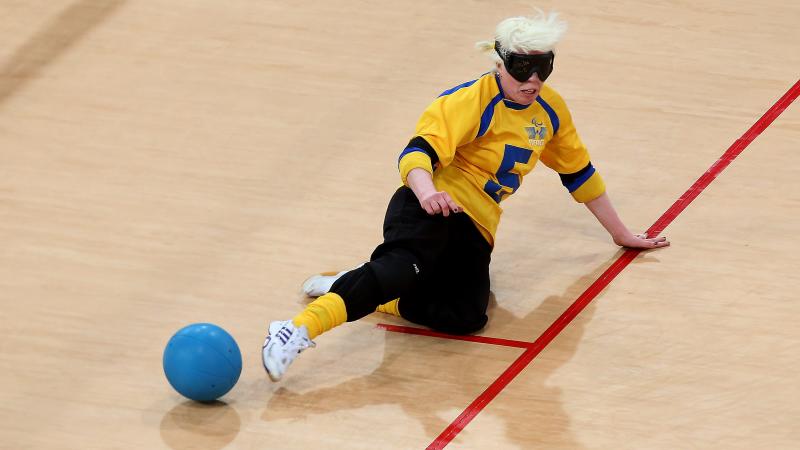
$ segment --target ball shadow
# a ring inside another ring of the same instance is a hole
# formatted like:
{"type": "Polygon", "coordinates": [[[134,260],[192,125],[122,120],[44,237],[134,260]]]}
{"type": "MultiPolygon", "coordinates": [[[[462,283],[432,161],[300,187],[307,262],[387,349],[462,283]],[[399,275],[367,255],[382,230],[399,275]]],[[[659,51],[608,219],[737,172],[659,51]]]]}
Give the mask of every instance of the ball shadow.
{"type": "Polygon", "coordinates": [[[197,448],[206,449],[220,449],[232,442],[239,432],[241,425],[241,420],[236,410],[225,402],[217,401],[203,403],[191,401],[184,401],[174,407],[164,415],[160,425],[160,434],[163,442],[173,449],[197,448]]]}

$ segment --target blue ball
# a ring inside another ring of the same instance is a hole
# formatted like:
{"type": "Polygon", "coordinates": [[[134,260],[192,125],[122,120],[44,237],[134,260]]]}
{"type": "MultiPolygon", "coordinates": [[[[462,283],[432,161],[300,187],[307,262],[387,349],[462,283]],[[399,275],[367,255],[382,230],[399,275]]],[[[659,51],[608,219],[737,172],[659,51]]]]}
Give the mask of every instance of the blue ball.
{"type": "Polygon", "coordinates": [[[177,392],[190,399],[203,402],[212,401],[226,394],[237,382],[241,373],[242,361],[240,350],[232,336],[223,329],[215,325],[207,323],[198,323],[184,327],[174,334],[165,348],[163,356],[163,368],[168,381],[177,392]]]}

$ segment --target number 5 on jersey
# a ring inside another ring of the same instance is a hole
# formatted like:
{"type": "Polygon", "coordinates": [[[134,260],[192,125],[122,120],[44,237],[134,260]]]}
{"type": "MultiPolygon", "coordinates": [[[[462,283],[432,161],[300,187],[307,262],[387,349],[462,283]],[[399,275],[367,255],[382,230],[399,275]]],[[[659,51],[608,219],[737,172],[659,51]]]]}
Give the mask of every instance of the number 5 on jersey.
{"type": "Polygon", "coordinates": [[[531,170],[528,168],[523,173],[516,166],[517,163],[524,164],[528,164],[534,151],[506,144],[502,161],[498,170],[495,175],[498,181],[488,180],[484,187],[484,191],[499,204],[506,197],[514,193],[520,187],[522,176],[531,170]]]}

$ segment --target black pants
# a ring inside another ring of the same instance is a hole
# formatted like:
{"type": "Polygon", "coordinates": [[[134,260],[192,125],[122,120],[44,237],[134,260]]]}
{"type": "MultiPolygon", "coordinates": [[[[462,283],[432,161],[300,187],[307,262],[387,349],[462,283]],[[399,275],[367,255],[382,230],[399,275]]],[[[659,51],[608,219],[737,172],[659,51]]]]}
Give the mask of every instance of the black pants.
{"type": "Polygon", "coordinates": [[[384,242],[375,249],[368,263],[343,275],[333,284],[331,291],[341,296],[345,302],[349,321],[357,320],[375,311],[378,306],[400,297],[399,308],[401,316],[410,321],[443,332],[455,334],[470,334],[484,327],[488,319],[486,313],[489,295],[489,267],[492,248],[465,213],[452,214],[448,217],[427,214],[409,187],[400,187],[389,202],[384,225],[384,242]]]}

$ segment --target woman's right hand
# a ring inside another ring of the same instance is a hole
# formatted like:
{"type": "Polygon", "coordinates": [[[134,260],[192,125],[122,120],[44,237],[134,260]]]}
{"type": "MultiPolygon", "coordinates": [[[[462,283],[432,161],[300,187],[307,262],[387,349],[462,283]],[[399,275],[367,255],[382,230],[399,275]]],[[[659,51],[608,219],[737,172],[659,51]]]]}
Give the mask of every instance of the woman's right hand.
{"type": "Polygon", "coordinates": [[[443,191],[434,191],[420,199],[419,197],[420,204],[426,211],[430,215],[441,214],[445,217],[449,216],[450,212],[457,213],[462,211],[461,207],[454,202],[447,192],[443,191]]]}
{"type": "Polygon", "coordinates": [[[441,213],[445,217],[449,216],[450,212],[457,213],[464,211],[461,207],[455,203],[447,192],[443,191],[437,191],[432,180],[432,174],[423,168],[414,168],[407,174],[407,183],[414,193],[419,201],[421,206],[429,215],[433,215],[441,213]]]}

